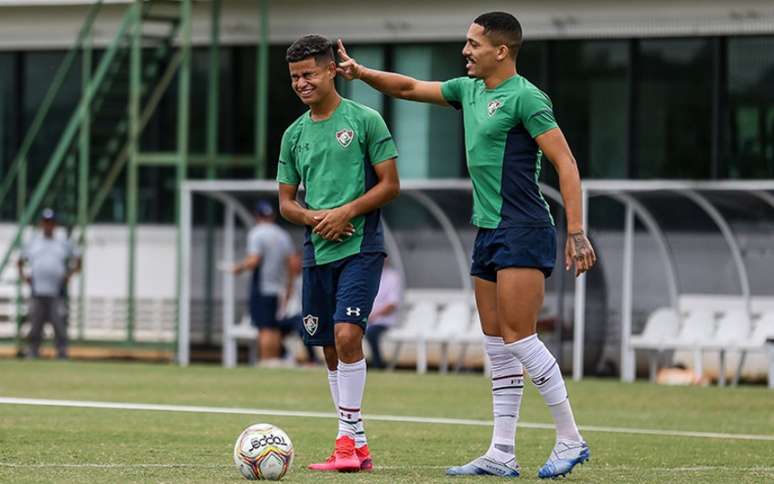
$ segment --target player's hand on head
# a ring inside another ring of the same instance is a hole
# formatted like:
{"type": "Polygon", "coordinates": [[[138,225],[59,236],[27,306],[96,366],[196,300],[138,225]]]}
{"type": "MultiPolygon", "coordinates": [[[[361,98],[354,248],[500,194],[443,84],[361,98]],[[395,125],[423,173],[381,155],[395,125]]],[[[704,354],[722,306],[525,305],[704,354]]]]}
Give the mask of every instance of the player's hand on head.
{"type": "Polygon", "coordinates": [[[360,77],[361,67],[356,61],[348,55],[341,39],[338,39],[337,44],[337,53],[341,61],[337,67],[337,73],[338,73],[348,80],[356,79],[360,77]]]}
{"type": "Polygon", "coordinates": [[[584,231],[577,232],[568,234],[565,250],[565,269],[568,270],[575,264],[575,275],[576,277],[592,268],[596,262],[596,255],[594,250],[584,231]]]}

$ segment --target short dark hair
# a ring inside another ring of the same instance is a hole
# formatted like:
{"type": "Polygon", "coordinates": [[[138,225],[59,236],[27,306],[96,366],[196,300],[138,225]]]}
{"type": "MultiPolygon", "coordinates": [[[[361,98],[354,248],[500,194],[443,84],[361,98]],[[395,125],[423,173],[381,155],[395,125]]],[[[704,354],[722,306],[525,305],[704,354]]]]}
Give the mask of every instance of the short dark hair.
{"type": "Polygon", "coordinates": [[[504,12],[488,12],[477,17],[474,22],[484,28],[484,34],[496,45],[507,45],[511,53],[512,58],[516,60],[519,51],[522,44],[522,29],[518,20],[511,14],[504,12]]]}
{"type": "Polygon", "coordinates": [[[334,61],[334,57],[333,44],[326,38],[320,35],[310,34],[302,37],[297,40],[286,50],[286,62],[297,62],[313,57],[318,64],[325,62],[334,61]]]}

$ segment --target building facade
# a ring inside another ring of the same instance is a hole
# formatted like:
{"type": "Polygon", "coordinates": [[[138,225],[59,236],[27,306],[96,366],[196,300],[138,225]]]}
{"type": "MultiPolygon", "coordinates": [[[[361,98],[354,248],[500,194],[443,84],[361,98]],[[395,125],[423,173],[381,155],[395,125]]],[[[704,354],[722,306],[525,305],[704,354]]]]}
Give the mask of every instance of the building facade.
{"type": "MultiPolygon", "coordinates": [[[[551,0],[518,2],[473,2],[343,1],[314,1],[270,2],[269,154],[268,176],[274,176],[282,132],[305,109],[290,89],[284,52],[289,42],[310,31],[345,40],[351,55],[370,67],[394,70],[423,79],[441,80],[465,74],[461,51],[467,26],[480,12],[498,10],[512,11],[522,22],[526,40],[518,60],[518,71],[551,96],[558,121],[570,143],[584,178],[760,179],[774,177],[774,3],[763,1],[646,1],[632,2],[551,0]]],[[[0,177],[12,160],[57,68],[85,17],[89,2],[67,0],[5,1],[0,8],[0,177]]],[[[466,176],[461,116],[453,110],[386,98],[358,81],[340,84],[342,94],[381,110],[398,143],[403,178],[457,178],[466,176]]],[[[256,61],[259,19],[255,1],[223,0],[221,24],[220,152],[238,154],[253,151],[256,61]]],[[[194,62],[191,150],[204,152],[210,9],[208,2],[196,2],[194,13],[194,62]]],[[[157,202],[174,195],[173,171],[158,167],[141,172],[140,222],[165,223],[173,221],[173,204],[157,202]]],[[[78,98],[81,84],[76,66],[56,102],[44,137],[52,143],[33,147],[29,161],[42,169],[78,98]]],[[[144,150],[157,151],[174,147],[175,91],[169,92],[143,136],[144,150]]],[[[107,45],[127,1],[107,2],[95,39],[96,47],[107,45]]],[[[123,222],[125,197],[120,183],[100,217],[103,222],[123,222]]],[[[221,171],[220,177],[251,177],[254,170],[246,168],[221,171]]],[[[16,210],[10,202],[0,209],[3,219],[11,220],[16,210]]],[[[553,170],[544,170],[544,182],[555,183],[553,170]]],[[[203,171],[191,170],[191,177],[203,176],[203,171]]]]}

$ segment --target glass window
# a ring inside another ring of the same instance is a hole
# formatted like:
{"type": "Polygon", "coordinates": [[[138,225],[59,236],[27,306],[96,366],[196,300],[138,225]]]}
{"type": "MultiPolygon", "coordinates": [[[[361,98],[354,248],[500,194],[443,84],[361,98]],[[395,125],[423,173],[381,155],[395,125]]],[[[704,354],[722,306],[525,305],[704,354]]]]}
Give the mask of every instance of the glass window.
{"type": "Polygon", "coordinates": [[[711,167],[711,127],[713,99],[713,63],[711,42],[707,39],[692,38],[687,39],[645,40],[640,42],[636,63],[637,79],[636,83],[637,107],[636,118],[637,174],[631,174],[641,178],[686,178],[705,179],[710,177],[711,167]]]}
{"type": "Polygon", "coordinates": [[[729,110],[727,143],[728,163],[728,175],[733,178],[774,178],[774,37],[741,37],[728,39],[727,57],[728,106],[729,110]]]}
{"type": "Polygon", "coordinates": [[[563,41],[554,44],[551,91],[547,93],[552,99],[557,120],[578,162],[582,176],[600,178],[626,178],[627,144],[627,72],[629,60],[627,41],[563,41]]]}
{"type": "Polygon", "coordinates": [[[13,107],[11,100],[16,98],[13,83],[14,57],[12,53],[0,53],[0,180],[3,176],[15,153],[12,146],[13,140],[12,140],[14,120],[13,107]]]}
{"type": "Polygon", "coordinates": [[[547,41],[531,41],[526,39],[523,43],[518,55],[517,62],[517,70],[520,75],[526,78],[536,86],[545,91],[548,89],[547,82],[547,41]]]}
{"type": "MultiPolygon", "coordinates": [[[[428,178],[461,177],[464,173],[464,143],[461,113],[451,109],[412,101],[394,100],[390,125],[397,143],[399,152],[398,164],[403,178],[428,178]]],[[[461,53],[462,43],[448,44],[395,46],[394,51],[394,71],[423,80],[444,80],[465,75],[463,59],[461,53]]]]}
{"type": "MultiPolygon", "coordinates": [[[[46,118],[28,155],[30,174],[41,173],[47,164],[67,124],[70,120],[81,97],[81,66],[80,57],[76,57],[64,82],[50,109],[46,118]]],[[[56,72],[66,55],[66,51],[38,51],[24,53],[24,83],[23,94],[24,125],[23,136],[27,132],[50,86],[56,72]]],[[[32,188],[37,183],[37,176],[31,176],[28,180],[32,188]]]]}
{"type": "MultiPolygon", "coordinates": [[[[291,88],[288,67],[285,57],[288,44],[270,46],[268,64],[268,95],[269,101],[268,112],[267,168],[266,173],[267,179],[273,179],[276,175],[281,139],[285,129],[307,109],[301,102],[291,88]]],[[[256,48],[252,46],[234,48],[233,57],[233,76],[228,87],[232,92],[229,98],[234,106],[228,110],[232,119],[233,129],[221,135],[232,139],[233,153],[251,155],[255,154],[256,78],[256,48]]],[[[221,176],[240,178],[253,178],[256,170],[252,167],[239,167],[221,171],[221,176]]]]}

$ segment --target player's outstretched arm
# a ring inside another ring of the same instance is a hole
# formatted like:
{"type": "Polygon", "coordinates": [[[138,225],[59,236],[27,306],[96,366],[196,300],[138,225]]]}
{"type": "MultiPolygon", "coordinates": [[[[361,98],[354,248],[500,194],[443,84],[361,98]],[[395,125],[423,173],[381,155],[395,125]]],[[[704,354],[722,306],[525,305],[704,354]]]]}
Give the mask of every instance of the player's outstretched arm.
{"type": "Polygon", "coordinates": [[[348,80],[359,79],[365,82],[374,88],[390,96],[403,99],[437,104],[443,106],[449,106],[441,93],[441,82],[433,81],[421,81],[405,75],[371,69],[361,65],[348,55],[342,42],[339,38],[337,51],[341,61],[337,68],[337,72],[348,80]]]}
{"type": "Polygon", "coordinates": [[[400,191],[400,186],[395,157],[373,165],[378,179],[376,185],[358,198],[340,207],[331,210],[323,216],[314,216],[319,222],[313,230],[327,240],[338,240],[337,234],[339,234],[342,228],[354,218],[371,212],[385,205],[398,196],[400,191]]]}
{"type": "Polygon", "coordinates": [[[562,132],[559,128],[554,128],[534,138],[543,152],[550,160],[558,173],[560,188],[564,203],[566,213],[568,237],[565,248],[565,269],[569,270],[574,263],[576,271],[576,276],[591,269],[597,260],[594,250],[584,232],[582,220],[582,206],[581,183],[576,161],[562,132]]]}

